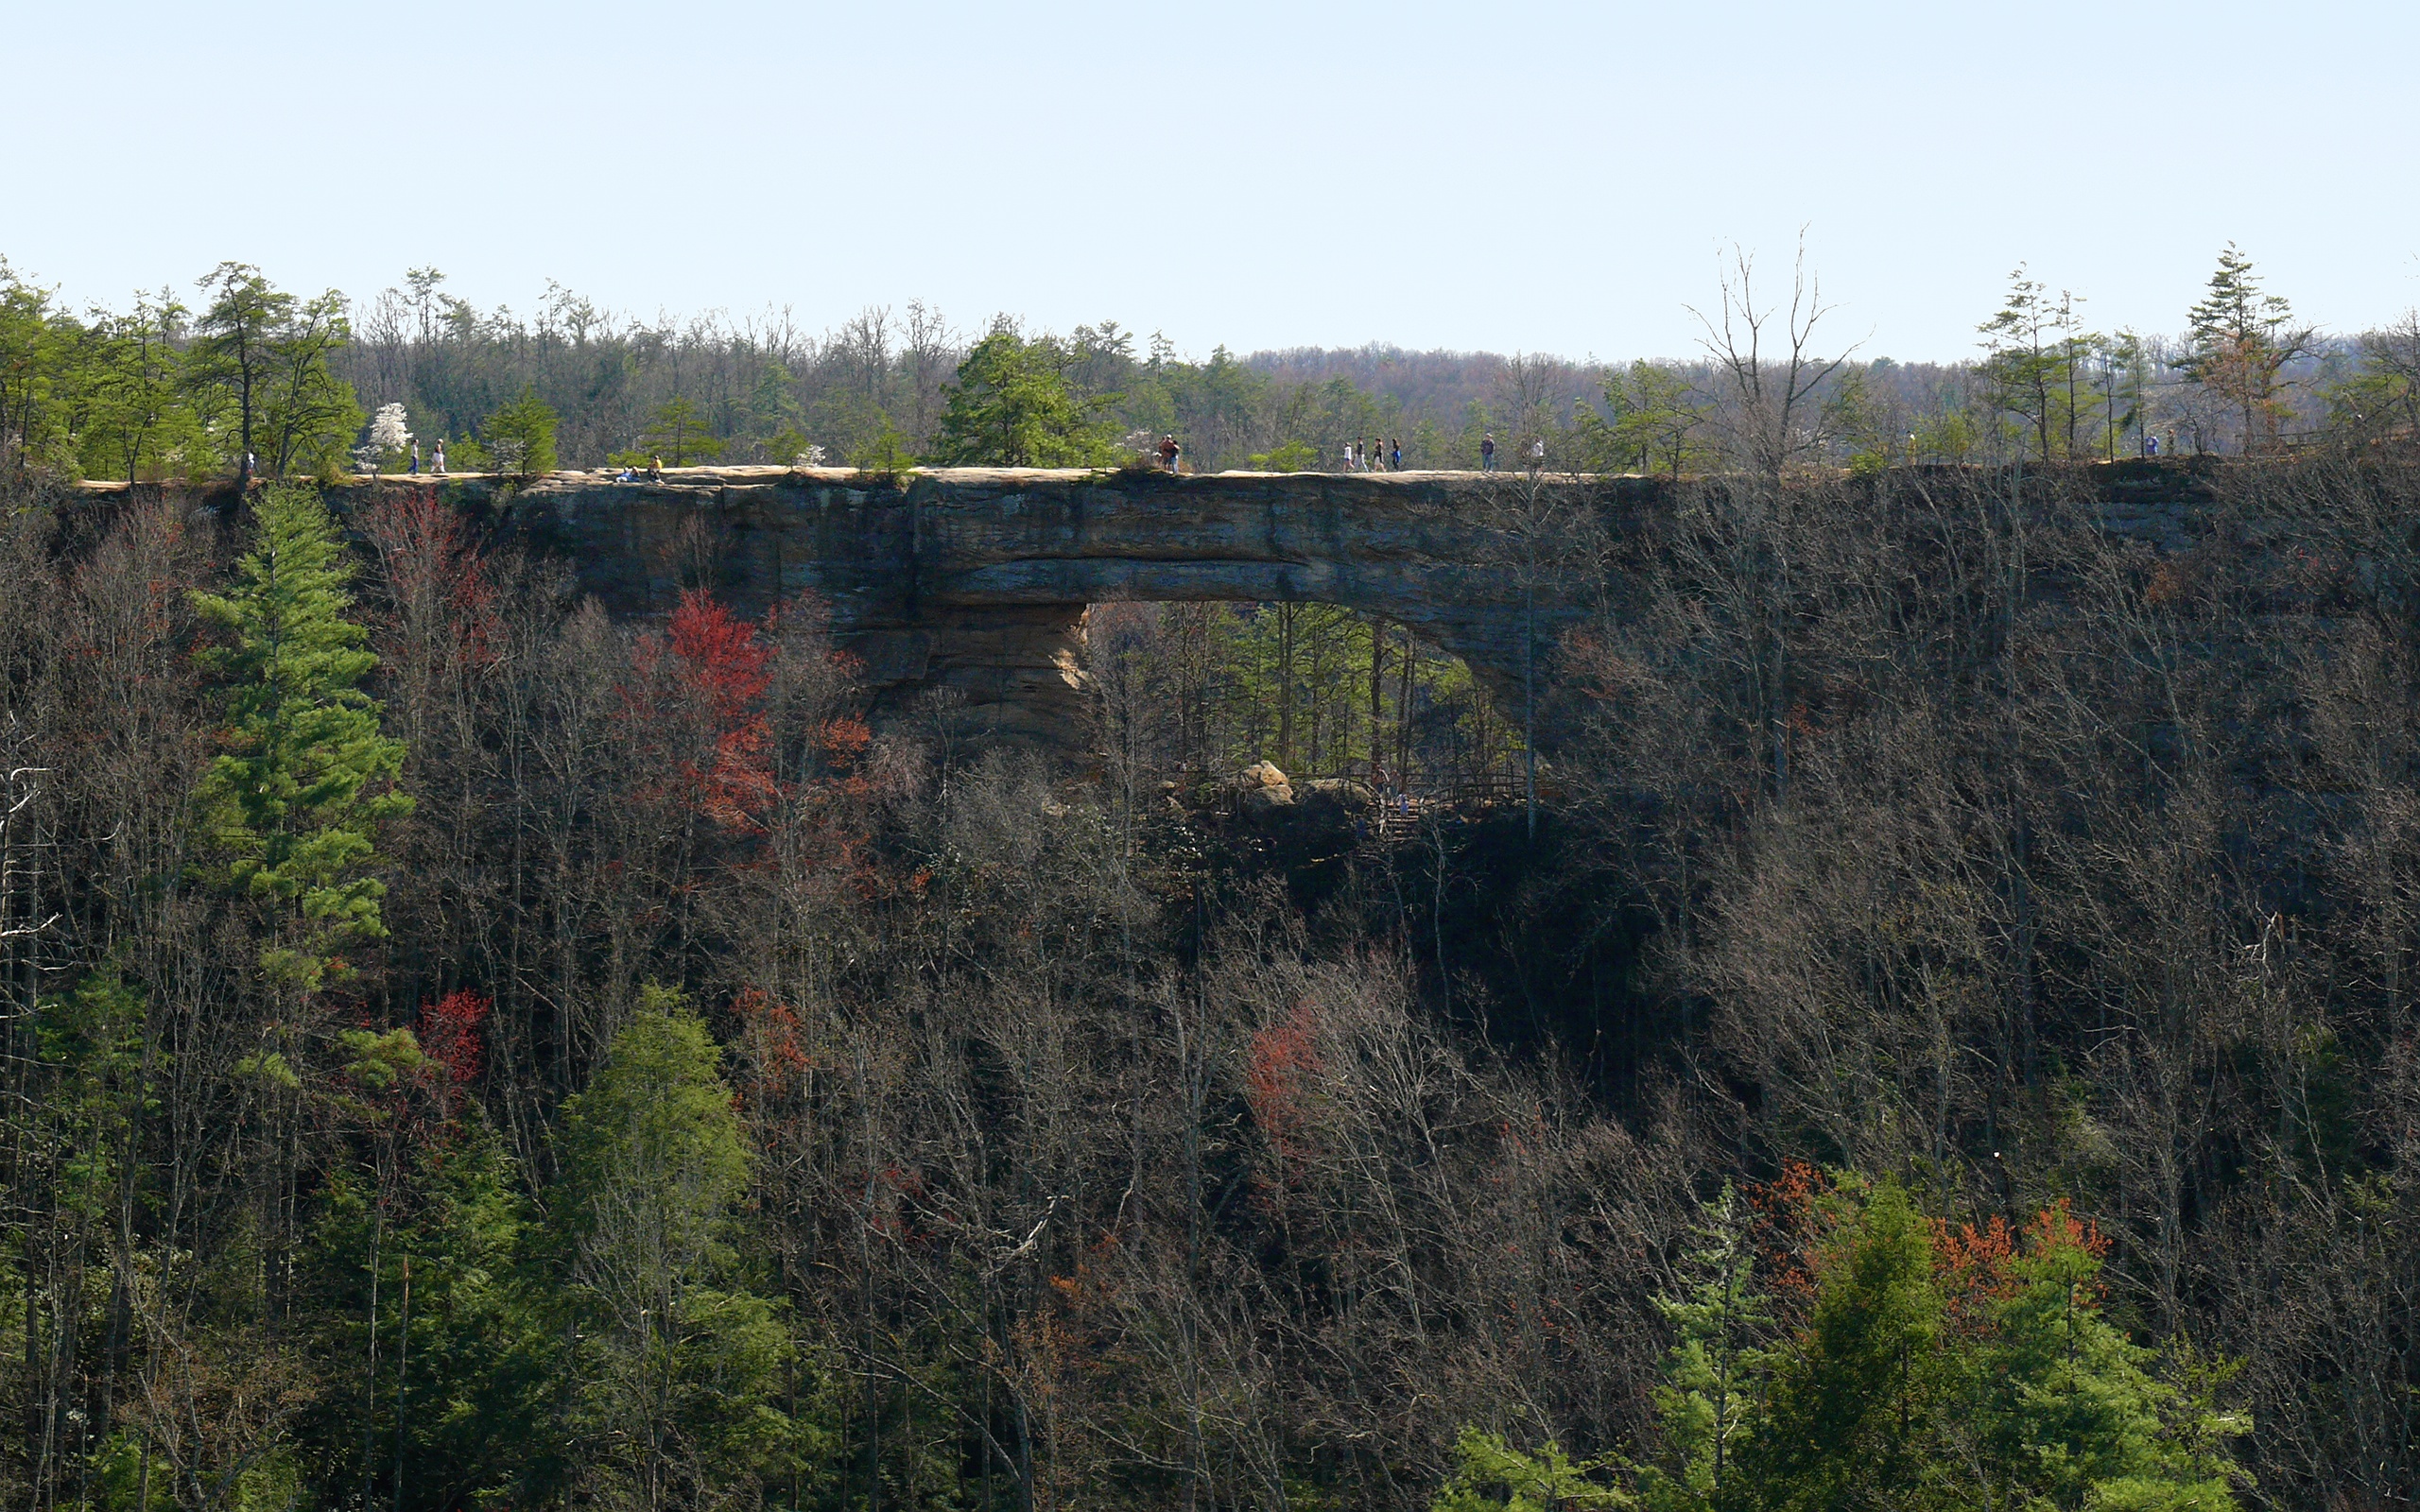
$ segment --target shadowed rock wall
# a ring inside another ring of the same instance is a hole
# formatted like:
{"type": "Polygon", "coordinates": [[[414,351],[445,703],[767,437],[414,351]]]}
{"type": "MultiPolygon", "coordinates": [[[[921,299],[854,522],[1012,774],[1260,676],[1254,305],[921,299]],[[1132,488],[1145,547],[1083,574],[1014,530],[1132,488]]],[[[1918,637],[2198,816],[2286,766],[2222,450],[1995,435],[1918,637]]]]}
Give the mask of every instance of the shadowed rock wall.
{"type": "MultiPolygon", "coordinates": [[[[1081,745],[1086,728],[1080,653],[1086,606],[1100,601],[1320,601],[1387,615],[1465,662],[1503,697],[1518,690],[1525,579],[1506,535],[1489,525],[1522,484],[1511,474],[1171,474],[1045,470],[934,470],[884,480],[843,470],[675,469],[657,482],[614,484],[607,474],[556,473],[509,494],[477,478],[446,483],[448,496],[491,517],[491,526],[563,558],[610,611],[641,617],[668,611],[684,586],[708,585],[725,601],[752,611],[807,590],[828,601],[840,641],[863,660],[877,714],[898,715],[938,689],[960,701],[982,730],[1051,746],[1081,745]]],[[[1609,524],[1662,491],[1645,479],[1543,483],[1609,524]]],[[[1577,612],[1578,585],[1551,584],[1539,597],[1535,627],[1547,645],[1577,612]]],[[[407,485],[387,479],[352,485],[362,491],[407,485]]]]}
{"type": "MultiPolygon", "coordinates": [[[[675,469],[655,482],[615,483],[608,472],[553,474],[510,490],[490,477],[352,479],[338,487],[352,508],[382,490],[433,488],[496,533],[562,558],[611,612],[637,618],[667,613],[683,588],[701,585],[750,613],[810,590],[829,603],[838,641],[862,659],[877,718],[900,718],[940,694],[978,730],[1062,749],[1081,748],[1089,731],[1080,659],[1086,606],[1108,601],[1327,602],[1393,618],[1435,646],[1463,659],[1508,710],[1519,706],[1526,553],[1501,526],[1519,507],[1523,479],[1512,473],[1227,473],[1201,476],[1051,470],[942,469],[883,478],[845,470],[675,469]]],[[[1569,522],[1585,522],[1610,549],[1611,580],[1581,569],[1585,531],[1544,547],[1567,558],[1543,580],[1533,620],[1538,644],[1549,647],[1602,590],[1613,592],[1668,517],[1671,485],[1642,477],[1548,478],[1539,485],[1569,522]]],[[[2173,460],[2077,471],[2099,500],[2105,528],[2169,552],[2190,546],[2211,497],[2209,465],[2173,460]]]]}

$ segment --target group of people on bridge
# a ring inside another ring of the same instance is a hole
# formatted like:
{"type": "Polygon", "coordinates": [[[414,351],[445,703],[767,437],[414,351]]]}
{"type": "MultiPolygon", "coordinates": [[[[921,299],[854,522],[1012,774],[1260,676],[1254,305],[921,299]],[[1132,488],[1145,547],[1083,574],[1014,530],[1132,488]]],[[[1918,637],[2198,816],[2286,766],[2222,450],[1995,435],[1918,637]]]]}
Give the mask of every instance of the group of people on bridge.
{"type": "MultiPolygon", "coordinates": [[[[1401,438],[1380,438],[1373,439],[1356,438],[1342,444],[1343,470],[1347,472],[1402,471],[1404,466],[1401,438]]],[[[1164,435],[1153,450],[1159,468],[1172,473],[1181,472],[1182,445],[1171,432],[1164,435]]],[[[1497,445],[1492,431],[1483,435],[1479,448],[1480,469],[1490,472],[1496,469],[1497,445]]],[[[1533,469],[1544,468],[1546,452],[1544,438],[1533,438],[1528,449],[1527,464],[1533,469]]]]}
{"type": "MultiPolygon", "coordinates": [[[[1358,439],[1345,442],[1343,449],[1344,472],[1400,471],[1404,468],[1400,438],[1380,438],[1374,443],[1358,439]]],[[[1493,432],[1483,434],[1479,449],[1480,470],[1490,472],[1495,471],[1497,448],[1493,432]]],[[[1545,461],[1545,445],[1543,438],[1532,438],[1528,450],[1527,463],[1532,469],[1543,468],[1545,461]]]]}
{"type": "MultiPolygon", "coordinates": [[[[1483,435],[1479,449],[1481,472],[1495,472],[1497,449],[1492,431],[1483,435]]],[[[1546,460],[1546,450],[1544,438],[1532,438],[1528,449],[1527,465],[1533,470],[1543,470],[1546,460]]]]}
{"type": "Polygon", "coordinates": [[[1390,440],[1381,437],[1374,443],[1360,439],[1349,440],[1344,447],[1345,471],[1401,471],[1403,466],[1400,438],[1390,440]]]}

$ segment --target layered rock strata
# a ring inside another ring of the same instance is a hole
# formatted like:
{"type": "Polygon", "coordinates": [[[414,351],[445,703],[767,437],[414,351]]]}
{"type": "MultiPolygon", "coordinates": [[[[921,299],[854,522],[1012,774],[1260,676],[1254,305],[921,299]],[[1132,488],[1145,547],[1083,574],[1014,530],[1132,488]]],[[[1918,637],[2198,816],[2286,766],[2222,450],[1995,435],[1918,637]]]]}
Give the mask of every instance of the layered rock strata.
{"type": "MultiPolygon", "coordinates": [[[[685,587],[702,586],[751,612],[809,591],[830,605],[836,635],[861,660],[877,719],[952,718],[980,734],[1070,749],[1085,745],[1090,722],[1080,660],[1086,607],[1105,601],[1319,601],[1384,615],[1464,661],[1503,697],[1518,696],[1525,627],[1547,647],[1577,610],[1582,577],[1567,558],[1581,521],[1607,524],[1658,490],[1642,479],[1544,482],[1557,538],[1533,552],[1510,525],[1541,513],[1516,476],[1459,473],[1175,475],[1050,470],[922,470],[889,479],[844,470],[733,469],[671,470],[657,480],[619,484],[611,473],[556,473],[510,490],[482,478],[448,480],[443,493],[502,534],[563,558],[609,611],[636,617],[666,613],[685,587]]],[[[347,491],[433,486],[428,479],[354,483],[347,491]]]]}

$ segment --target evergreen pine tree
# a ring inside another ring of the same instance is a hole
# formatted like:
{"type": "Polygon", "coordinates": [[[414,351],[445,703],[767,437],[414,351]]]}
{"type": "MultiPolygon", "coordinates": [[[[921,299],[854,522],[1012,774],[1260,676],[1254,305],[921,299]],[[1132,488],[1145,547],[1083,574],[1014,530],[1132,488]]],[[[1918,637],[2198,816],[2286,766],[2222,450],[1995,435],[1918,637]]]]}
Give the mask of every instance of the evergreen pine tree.
{"type": "Polygon", "coordinates": [[[1666,1463],[1643,1468],[1639,1484],[1645,1504],[1658,1512],[1690,1512],[1745,1504],[1737,1492],[1737,1450],[1756,1427],[1766,1356],[1754,1342],[1772,1324],[1770,1301],[1755,1281],[1748,1216],[1734,1188],[1727,1181],[1717,1198],[1703,1205],[1697,1234],[1703,1246],[1689,1256],[1698,1276],[1684,1298],[1657,1297],[1658,1308],[1679,1335],[1667,1359],[1665,1382],[1655,1393],[1666,1463]]]}
{"type": "Polygon", "coordinates": [[[1768,1506],[1933,1505],[1925,1489],[1939,1469],[1928,1435],[1945,1368],[1945,1302],[1933,1276],[1934,1252],[1928,1226],[1898,1182],[1885,1180],[1849,1209],[1839,1233],[1819,1260],[1817,1296],[1806,1325],[1790,1348],[1777,1352],[1770,1378],[1768,1413],[1741,1466],[1768,1506]]]}
{"type": "Polygon", "coordinates": [[[2098,1303],[2100,1262],[2085,1230],[2060,1209],[2042,1214],[2028,1235],[2024,1250],[2006,1263],[2006,1290],[1965,1364],[1965,1387],[1945,1427],[1952,1439],[1980,1451],[1959,1455],[1997,1484],[1985,1487],[1994,1505],[2161,1509],[2165,1512],[2230,1512],[2235,1469],[2219,1447],[2246,1425],[2152,1373],[2153,1352],[2135,1345],[2103,1316],[2098,1303]]]}
{"type": "Polygon", "coordinates": [[[467,1505],[539,1505],[557,1490],[564,1471],[554,1390],[561,1342],[538,1262],[545,1255],[516,1162],[475,1110],[410,1150],[400,1192],[383,1195],[357,1173],[340,1170],[333,1176],[303,1268],[320,1311],[315,1347],[329,1388],[302,1420],[298,1433],[335,1486],[373,1487],[371,1503],[431,1512],[467,1505]]]}
{"type": "Polygon", "coordinates": [[[2280,373],[2286,365],[2309,351],[2314,333],[2295,325],[2289,301],[2264,290],[2252,262],[2230,242],[2221,254],[2204,296],[2188,313],[2192,345],[2181,366],[2190,376],[2235,405],[2241,415],[2243,450],[2256,450],[2263,434],[2273,429],[2280,415],[2280,373]]]}
{"type": "Polygon", "coordinates": [[[1504,1435],[1464,1427],[1457,1439],[1457,1469],[1432,1503],[1431,1512],[1576,1512],[1626,1505],[1626,1494],[1593,1478],[1598,1462],[1574,1462],[1551,1441],[1534,1455],[1514,1450],[1504,1435]]]}
{"type": "Polygon", "coordinates": [[[1109,425],[1100,417],[1107,397],[1080,398],[1064,374],[1071,356],[1063,345],[1046,336],[1027,342],[1011,330],[997,329],[976,345],[959,369],[941,424],[937,446],[942,460],[965,464],[1024,467],[1098,466],[1113,458],[1109,425]]]}
{"type": "Polygon", "coordinates": [[[707,420],[687,398],[677,395],[659,407],[637,444],[639,455],[649,460],[660,456],[671,467],[715,461],[722,447],[707,420]]]}
{"type": "Polygon", "coordinates": [[[556,411],[536,394],[533,385],[525,385],[519,395],[490,417],[482,429],[495,470],[520,478],[554,472],[558,464],[557,435],[559,417],[556,411]]]}
{"type": "Polygon", "coordinates": [[[332,950],[346,941],[382,937],[383,884],[368,874],[378,823],[409,812],[412,799],[393,790],[404,747],[380,732],[380,706],[358,686],[376,662],[363,627],[346,618],[352,569],[337,529],[316,490],[276,485],[254,496],[255,536],[228,593],[195,595],[198,611],[229,633],[230,643],[206,654],[206,664],[231,683],[230,748],[214,762],[196,793],[201,832],[226,855],[231,884],[270,909],[270,940],[259,958],[272,979],[309,988],[322,981],[332,950]]]}
{"type": "Polygon", "coordinates": [[[1911,1510],[1996,1506],[2107,1512],[2233,1512],[2236,1471],[2222,1446],[2245,1425],[2210,1402],[2211,1372],[2155,1375],[2153,1356],[2103,1318],[2098,1305],[2099,1261],[2089,1229],[2054,1208],[2019,1237],[2002,1224],[1954,1229],[1925,1217],[1895,1180],[1866,1187],[1852,1180],[1813,1210],[1831,1231],[1810,1258],[1813,1297],[1803,1326],[1768,1348],[1751,1348],[1774,1301],[1753,1285],[1751,1235],[1728,1194],[1708,1207],[1699,1275],[1686,1298],[1660,1303],[1680,1332],[1656,1398],[1661,1455],[1636,1477],[1641,1504],[1656,1512],[1888,1506],[1911,1510]]]}
{"type": "Polygon", "coordinates": [[[559,1141],[558,1232],[568,1247],[570,1296],[581,1340],[574,1365],[581,1384],[575,1429],[596,1454],[592,1471],[614,1484],[599,1490],[648,1507],[705,1503],[746,1487],[752,1477],[787,1469],[820,1446],[774,1403],[793,1350],[773,1304],[748,1285],[735,1211],[751,1181],[752,1160],[714,1040],[675,993],[650,988],[643,1009],[617,1034],[591,1084],[565,1106],[559,1141]]]}

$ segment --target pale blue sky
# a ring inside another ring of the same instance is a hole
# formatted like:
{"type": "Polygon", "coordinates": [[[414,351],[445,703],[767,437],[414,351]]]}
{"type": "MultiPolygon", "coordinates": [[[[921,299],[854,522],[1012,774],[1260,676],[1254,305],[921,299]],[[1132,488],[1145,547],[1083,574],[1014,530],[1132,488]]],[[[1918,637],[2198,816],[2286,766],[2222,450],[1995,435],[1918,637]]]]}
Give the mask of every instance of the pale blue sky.
{"type": "Polygon", "coordinates": [[[787,306],[812,331],[869,304],[925,299],[966,326],[1004,309],[1053,329],[1107,318],[1168,334],[1186,352],[1367,341],[1619,357],[1686,353],[1720,247],[1736,237],[1780,275],[1801,223],[1842,334],[1897,358],[1965,356],[2015,262],[2085,297],[2095,324],[2174,330],[2223,241],[2236,239],[2305,316],[2346,332],[2420,304],[2420,208],[2410,111],[2420,8],[2408,4],[1036,4],[465,3],[394,5],[0,0],[7,151],[0,174],[0,255],[80,301],[192,279],[224,257],[256,262],[284,285],[367,294],[433,263],[464,298],[530,309],[550,276],[612,307],[647,313],[787,306]]]}

